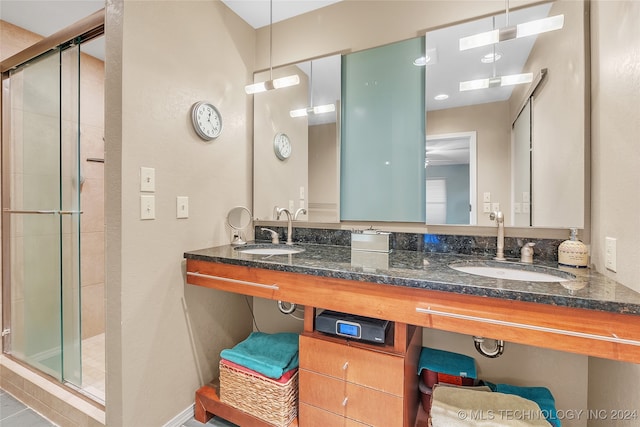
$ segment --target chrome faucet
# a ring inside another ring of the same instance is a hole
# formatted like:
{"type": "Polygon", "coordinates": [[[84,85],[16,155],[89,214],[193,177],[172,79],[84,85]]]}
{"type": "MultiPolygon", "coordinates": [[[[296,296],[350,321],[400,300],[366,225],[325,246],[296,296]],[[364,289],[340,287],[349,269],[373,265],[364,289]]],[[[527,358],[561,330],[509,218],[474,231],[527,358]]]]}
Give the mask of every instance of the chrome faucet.
{"type": "Polygon", "coordinates": [[[502,261],[506,260],[504,256],[504,214],[500,211],[494,211],[496,212],[491,212],[489,216],[490,220],[495,220],[497,224],[498,229],[497,240],[497,247],[496,256],[493,258],[496,260],[502,261]]]}
{"type": "Polygon", "coordinates": [[[284,213],[287,215],[287,240],[286,244],[288,245],[292,245],[293,243],[292,239],[293,229],[292,225],[293,219],[291,213],[288,209],[284,208],[278,208],[277,211],[277,215],[276,219],[280,219],[281,214],[284,213]]]}
{"type": "Polygon", "coordinates": [[[297,209],[294,215],[294,220],[297,220],[300,214],[305,215],[307,214],[307,210],[304,208],[301,208],[297,209]]]}

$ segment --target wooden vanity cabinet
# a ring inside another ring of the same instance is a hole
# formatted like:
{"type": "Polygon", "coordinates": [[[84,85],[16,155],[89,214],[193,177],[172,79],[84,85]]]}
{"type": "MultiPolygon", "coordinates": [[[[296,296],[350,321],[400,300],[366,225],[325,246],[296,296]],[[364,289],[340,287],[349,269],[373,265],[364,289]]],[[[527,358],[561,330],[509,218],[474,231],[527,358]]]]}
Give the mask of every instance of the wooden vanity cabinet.
{"type": "Polygon", "coordinates": [[[421,329],[404,324],[395,324],[391,334],[393,342],[382,346],[337,338],[306,330],[300,337],[299,404],[299,421],[301,426],[308,427],[332,425],[398,427],[414,427],[419,399],[417,366],[421,345],[421,329]]]}

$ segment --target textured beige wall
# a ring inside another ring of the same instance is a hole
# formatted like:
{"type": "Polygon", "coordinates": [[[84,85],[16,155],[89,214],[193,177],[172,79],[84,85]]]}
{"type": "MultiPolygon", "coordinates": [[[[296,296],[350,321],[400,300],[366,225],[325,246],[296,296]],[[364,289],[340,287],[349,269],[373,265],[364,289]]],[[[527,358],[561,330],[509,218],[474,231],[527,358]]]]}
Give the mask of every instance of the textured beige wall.
{"type": "MultiPolygon", "coordinates": [[[[273,79],[297,74],[301,80],[299,85],[261,93],[254,94],[254,141],[253,145],[254,155],[254,187],[253,214],[254,218],[265,220],[275,219],[273,215],[274,206],[289,209],[289,201],[293,202],[292,215],[300,206],[300,187],[308,191],[308,129],[306,117],[290,117],[289,110],[306,107],[308,95],[308,77],[298,66],[287,66],[273,71],[273,79]],[[274,152],[274,136],[281,132],[290,137],[292,147],[291,156],[285,160],[278,159],[274,152]]],[[[269,80],[270,72],[256,74],[255,82],[269,80]]],[[[286,221],[284,214],[280,219],[286,221]]],[[[306,205],[306,200],[302,198],[302,202],[306,205]]]]}
{"type": "MultiPolygon", "coordinates": [[[[489,220],[488,214],[483,214],[483,192],[491,192],[491,201],[499,203],[502,211],[507,213],[511,204],[510,187],[511,172],[510,163],[511,157],[510,152],[511,130],[509,118],[509,105],[507,101],[473,106],[431,111],[427,113],[427,136],[442,134],[476,131],[477,157],[477,193],[476,197],[477,205],[477,224],[481,226],[495,225],[495,221],[489,220]]],[[[505,225],[509,227],[511,220],[510,216],[505,216],[505,225]]]]}
{"type": "MultiPolygon", "coordinates": [[[[637,188],[640,181],[640,106],[638,99],[640,87],[640,1],[601,1],[592,1],[591,11],[592,51],[592,229],[591,258],[597,270],[627,286],[640,292],[640,246],[637,241],[640,234],[640,193],[637,188]],[[617,273],[609,271],[604,268],[605,250],[605,237],[617,238],[617,273]]],[[[640,412],[640,384],[640,365],[591,358],[589,364],[589,407],[605,409],[609,415],[611,410],[635,410],[640,412]]],[[[610,418],[603,420],[593,420],[589,426],[637,426],[639,420],[615,421],[610,418]]]]}
{"type": "Polygon", "coordinates": [[[106,46],[106,122],[107,325],[107,424],[111,426],[161,426],[192,404],[196,388],[216,377],[219,352],[245,338],[251,329],[251,317],[244,297],[185,284],[183,253],[188,250],[229,243],[230,233],[225,224],[226,211],[237,205],[251,206],[252,131],[252,98],[244,94],[244,85],[252,80],[255,31],[218,1],[108,1],[107,6],[106,46]],[[222,135],[211,143],[198,138],[190,125],[190,107],[203,98],[212,101],[222,113],[224,129],[222,135]],[[141,166],[156,168],[156,220],[140,221],[139,170],[141,166]],[[189,219],[176,219],[176,196],[189,196],[189,219]]]}
{"type": "MultiPolygon", "coordinates": [[[[584,6],[583,2],[572,0],[555,1],[548,15],[565,14],[564,29],[539,35],[523,71],[532,72],[536,77],[544,67],[548,70],[547,77],[533,98],[532,109],[533,166],[532,171],[532,211],[533,225],[541,227],[584,227],[585,157],[584,143],[585,137],[585,71],[584,6]]],[[[523,100],[525,87],[515,88],[511,101],[511,118],[515,117],[523,100]]]]}
{"type": "Polygon", "coordinates": [[[310,126],[308,131],[309,135],[309,160],[308,164],[309,180],[308,203],[308,221],[327,222],[339,222],[339,183],[338,179],[339,171],[339,131],[338,126],[335,122],[310,126]]]}

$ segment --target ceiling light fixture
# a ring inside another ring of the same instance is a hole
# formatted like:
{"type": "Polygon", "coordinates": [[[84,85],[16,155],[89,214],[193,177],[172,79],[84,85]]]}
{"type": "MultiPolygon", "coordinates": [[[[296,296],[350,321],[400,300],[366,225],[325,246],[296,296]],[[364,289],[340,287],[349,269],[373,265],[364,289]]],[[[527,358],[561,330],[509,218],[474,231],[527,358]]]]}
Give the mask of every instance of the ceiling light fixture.
{"type": "Polygon", "coordinates": [[[505,41],[539,34],[563,28],[564,22],[564,14],[531,21],[513,26],[509,26],[509,1],[506,0],[505,14],[506,18],[506,25],[505,27],[465,37],[459,39],[459,50],[461,51],[505,41]]]}
{"type": "Polygon", "coordinates": [[[481,62],[489,64],[489,63],[493,63],[501,59],[502,55],[498,53],[493,52],[485,55],[481,58],[481,62]]]}
{"type": "Polygon", "coordinates": [[[268,81],[251,84],[245,86],[245,92],[248,94],[253,94],[266,91],[292,86],[299,84],[300,80],[298,75],[292,75],[285,77],[273,79],[272,64],[272,37],[273,15],[272,11],[273,7],[273,0],[270,0],[270,13],[269,36],[269,79],[268,81]]]}
{"type": "Polygon", "coordinates": [[[495,87],[511,86],[512,85],[523,84],[532,82],[533,78],[533,73],[523,73],[521,74],[517,74],[494,77],[461,82],[459,84],[459,91],[465,91],[490,88],[495,87]]]}
{"type": "Polygon", "coordinates": [[[310,79],[309,77],[310,85],[309,83],[310,91],[310,107],[299,109],[294,110],[290,110],[290,117],[294,118],[306,116],[310,114],[320,114],[327,113],[335,111],[335,104],[329,104],[317,106],[313,107],[313,61],[310,61],[310,79]]]}

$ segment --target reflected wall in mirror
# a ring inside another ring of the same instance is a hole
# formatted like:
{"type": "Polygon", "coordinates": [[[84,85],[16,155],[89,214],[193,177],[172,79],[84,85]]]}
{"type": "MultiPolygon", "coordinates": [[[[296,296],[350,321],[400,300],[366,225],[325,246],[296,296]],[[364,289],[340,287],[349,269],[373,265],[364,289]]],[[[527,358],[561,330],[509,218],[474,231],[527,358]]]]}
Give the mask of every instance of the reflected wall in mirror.
{"type": "MultiPolygon", "coordinates": [[[[340,76],[341,58],[339,54],[278,68],[273,70],[273,78],[294,73],[300,76],[301,85],[257,94],[254,98],[254,217],[259,220],[274,220],[274,207],[287,208],[294,212],[302,207],[306,210],[306,214],[300,214],[297,219],[318,222],[339,222],[339,129],[341,80],[340,76]],[[273,153],[273,138],[278,131],[285,133],[291,138],[292,151],[291,156],[282,162],[273,153]],[[334,111],[326,111],[328,106],[334,106],[334,111]],[[319,111],[318,107],[326,107],[319,111]]],[[[254,82],[268,78],[268,71],[254,74],[254,82]]]]}
{"type": "MultiPolygon", "coordinates": [[[[513,25],[550,16],[564,14],[564,27],[560,30],[462,51],[458,48],[460,38],[506,26],[505,14],[440,29],[426,34],[427,125],[427,135],[474,131],[477,135],[477,199],[478,225],[493,225],[485,211],[497,208],[505,212],[505,226],[571,227],[584,225],[585,138],[584,105],[585,80],[583,2],[554,2],[509,12],[509,24],[513,25]],[[517,74],[531,72],[535,81],[524,85],[495,87],[473,90],[461,90],[461,82],[517,74]],[[512,130],[516,117],[520,117],[520,128],[530,128],[526,136],[517,138],[512,130]],[[536,87],[536,76],[541,76],[544,68],[548,76],[536,87]],[[521,115],[524,105],[530,105],[531,110],[521,115]]],[[[427,223],[434,223],[428,216],[427,223]]]]}
{"type": "Polygon", "coordinates": [[[468,132],[464,133],[433,135],[426,137],[425,167],[426,171],[426,222],[433,224],[445,224],[476,225],[477,220],[476,201],[476,132],[468,132]]]}
{"type": "MultiPolygon", "coordinates": [[[[493,46],[459,52],[459,38],[504,25],[504,14],[464,23],[427,32],[425,36],[426,51],[432,58],[426,66],[426,136],[457,134],[474,132],[477,138],[476,167],[476,190],[468,197],[476,213],[476,225],[495,227],[485,211],[485,203],[492,209],[496,203],[505,214],[505,225],[550,228],[584,227],[585,210],[586,154],[585,110],[586,67],[585,6],[583,2],[569,1],[555,1],[536,6],[510,11],[509,22],[513,24],[534,17],[564,14],[564,27],[560,30],[522,39],[507,41],[494,45],[501,58],[494,63],[480,62],[488,54],[493,54],[493,46]],[[493,75],[494,64],[496,75],[530,71],[536,78],[544,68],[548,70],[547,76],[531,94],[533,85],[528,84],[505,88],[492,88],[466,92],[467,99],[456,101],[460,82],[493,75]],[[514,122],[529,99],[531,108],[530,119],[525,123],[530,129],[532,149],[529,153],[531,171],[523,171],[514,158],[516,152],[527,153],[527,148],[512,148],[514,122]],[[516,177],[528,176],[530,192],[517,187],[516,177]],[[481,101],[485,91],[500,95],[497,99],[481,101]],[[448,100],[435,101],[435,95],[449,94],[448,100]],[[516,65],[506,65],[513,56],[519,57],[516,65]],[[486,192],[491,202],[483,202],[486,192]],[[529,208],[529,217],[524,211],[529,208]]],[[[296,209],[301,201],[300,187],[304,185],[308,193],[303,201],[309,208],[308,220],[318,222],[339,222],[339,134],[332,130],[334,152],[328,153],[319,149],[314,155],[312,146],[307,142],[308,155],[299,168],[307,167],[306,180],[283,176],[284,166],[273,157],[271,139],[277,130],[282,130],[292,103],[274,98],[285,95],[275,91],[271,94],[255,94],[254,141],[254,212],[257,219],[271,220],[274,205],[285,207],[292,201],[296,209]],[[320,184],[327,183],[329,189],[314,189],[314,181],[320,184]],[[329,161],[319,166],[316,159],[329,161]],[[262,95],[273,96],[272,102],[262,95]]],[[[306,86],[299,99],[299,105],[310,102],[306,86]]],[[[288,161],[293,163],[300,141],[298,137],[293,142],[293,155],[288,161]]],[[[309,140],[313,127],[305,126],[300,132],[309,140]]],[[[431,220],[427,215],[426,224],[432,224],[450,220],[431,220]]],[[[339,65],[335,72],[335,81],[340,82],[339,65]]],[[[473,221],[467,208],[463,215],[473,221]]],[[[303,72],[305,85],[309,84],[309,78],[303,72]]],[[[318,75],[314,68],[314,82],[318,75]]]]}

